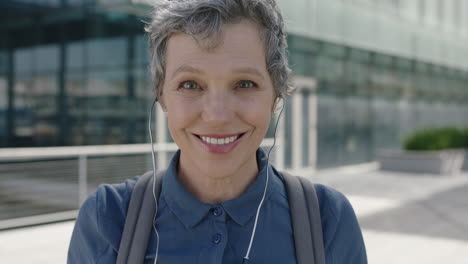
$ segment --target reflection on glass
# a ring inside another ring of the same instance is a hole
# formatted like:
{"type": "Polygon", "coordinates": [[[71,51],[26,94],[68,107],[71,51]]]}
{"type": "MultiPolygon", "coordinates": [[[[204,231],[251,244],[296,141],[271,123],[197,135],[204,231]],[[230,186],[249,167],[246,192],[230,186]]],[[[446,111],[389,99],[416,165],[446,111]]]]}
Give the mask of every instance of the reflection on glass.
{"type": "Polygon", "coordinates": [[[58,45],[54,44],[56,45],[39,46],[35,48],[34,53],[34,58],[36,63],[34,71],[38,73],[47,72],[55,72],[59,70],[59,50],[58,45]]]}
{"type": "Polygon", "coordinates": [[[83,41],[77,41],[79,42],[74,42],[66,44],[66,66],[67,70],[74,71],[85,68],[84,67],[85,55],[85,46],[83,41]]]}
{"type": "Polygon", "coordinates": [[[126,128],[125,123],[128,113],[131,109],[127,109],[127,92],[126,75],[124,70],[117,70],[113,71],[94,71],[90,73],[87,80],[86,107],[87,117],[86,124],[87,132],[89,136],[87,144],[123,144],[126,140],[126,128]]]}
{"type": "Polygon", "coordinates": [[[6,76],[4,76],[1,72],[0,75],[0,147],[2,147],[6,145],[6,140],[7,126],[6,122],[7,116],[7,110],[8,104],[7,99],[8,101],[7,88],[7,81],[6,76]]]}
{"type": "Polygon", "coordinates": [[[16,49],[14,52],[13,58],[14,70],[15,74],[20,75],[31,75],[33,72],[35,63],[33,55],[34,48],[23,48],[21,49],[16,49]]]}
{"type": "Polygon", "coordinates": [[[88,66],[93,68],[116,67],[125,65],[127,57],[126,55],[127,43],[125,37],[120,37],[116,38],[94,39],[86,41],[87,54],[88,66]]]}
{"type": "Polygon", "coordinates": [[[33,114],[34,121],[33,126],[33,140],[37,146],[41,146],[56,145],[58,140],[59,132],[58,134],[59,115],[63,113],[58,113],[57,99],[58,89],[57,84],[56,75],[39,75],[34,78],[34,89],[32,93],[31,107],[33,114]]]}

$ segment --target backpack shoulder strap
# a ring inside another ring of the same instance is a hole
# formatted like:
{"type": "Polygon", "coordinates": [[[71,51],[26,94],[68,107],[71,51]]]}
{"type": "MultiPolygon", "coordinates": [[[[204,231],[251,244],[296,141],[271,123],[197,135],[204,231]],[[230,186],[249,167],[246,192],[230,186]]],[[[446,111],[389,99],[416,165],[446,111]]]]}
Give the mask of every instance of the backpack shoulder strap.
{"type": "MultiPolygon", "coordinates": [[[[157,210],[157,205],[154,200],[153,193],[153,172],[149,171],[140,177],[136,183],[132,193],[128,208],[118,254],[116,264],[139,263],[143,263],[149,240],[153,224],[154,215],[157,210]]],[[[156,197],[159,197],[162,179],[166,171],[160,171],[156,174],[155,191],[156,197]]]]}
{"type": "Polygon", "coordinates": [[[290,207],[296,253],[298,264],[325,264],[325,252],[323,242],[323,236],[319,204],[315,189],[313,185],[307,178],[294,176],[282,171],[282,175],[284,180],[290,207]]]}

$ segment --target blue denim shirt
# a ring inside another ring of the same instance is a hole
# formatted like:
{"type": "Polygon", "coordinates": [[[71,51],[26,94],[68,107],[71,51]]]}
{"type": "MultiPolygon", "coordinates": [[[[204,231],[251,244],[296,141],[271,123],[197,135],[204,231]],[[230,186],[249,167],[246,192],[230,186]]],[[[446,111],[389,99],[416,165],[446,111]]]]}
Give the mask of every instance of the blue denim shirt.
{"type": "MultiPolygon", "coordinates": [[[[206,204],[196,199],[182,186],[177,177],[177,165],[180,153],[176,153],[171,162],[163,181],[156,220],[156,225],[160,238],[158,262],[162,264],[177,263],[209,263],[240,264],[247,250],[258,204],[262,197],[266,179],[266,170],[269,170],[270,179],[265,200],[260,213],[255,239],[250,254],[250,263],[274,263],[283,264],[296,263],[294,242],[288,202],[284,185],[277,173],[271,166],[267,167],[265,154],[260,148],[257,154],[259,173],[255,181],[240,197],[218,204],[206,204]]],[[[138,177],[120,184],[112,185],[101,185],[82,205],[73,233],[68,254],[68,263],[115,263],[130,197],[138,177]]],[[[351,205],[343,195],[336,191],[322,185],[316,185],[320,205],[327,264],[355,264],[367,263],[365,249],[360,229],[351,205]]],[[[153,263],[156,249],[156,236],[154,230],[149,230],[152,234],[146,253],[145,263],[153,263]]]]}

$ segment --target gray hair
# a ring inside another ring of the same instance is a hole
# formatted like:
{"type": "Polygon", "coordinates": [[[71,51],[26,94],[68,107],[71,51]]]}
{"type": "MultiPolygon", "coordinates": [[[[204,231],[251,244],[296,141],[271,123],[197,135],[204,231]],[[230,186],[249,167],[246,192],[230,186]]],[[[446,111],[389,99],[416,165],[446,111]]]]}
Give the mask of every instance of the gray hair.
{"type": "Polygon", "coordinates": [[[276,97],[283,98],[292,93],[294,89],[290,82],[290,70],[286,54],[287,44],[283,19],[275,0],[176,0],[168,1],[156,5],[151,22],[145,28],[149,34],[151,59],[151,72],[153,80],[153,84],[158,100],[161,93],[164,82],[166,59],[167,40],[175,33],[185,33],[191,36],[201,45],[208,50],[216,47],[219,43],[218,37],[224,24],[234,24],[244,19],[248,19],[259,24],[263,29],[261,35],[264,42],[267,68],[274,86],[276,97]]]}

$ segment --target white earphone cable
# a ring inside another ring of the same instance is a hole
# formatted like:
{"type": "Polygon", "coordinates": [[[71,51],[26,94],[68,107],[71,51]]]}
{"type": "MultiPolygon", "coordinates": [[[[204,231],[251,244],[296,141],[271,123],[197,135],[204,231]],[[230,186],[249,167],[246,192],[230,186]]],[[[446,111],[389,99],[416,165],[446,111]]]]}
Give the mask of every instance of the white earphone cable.
{"type": "MultiPolygon", "coordinates": [[[[157,205],[157,198],[155,192],[156,171],[156,163],[154,146],[153,141],[152,132],[151,121],[153,117],[154,107],[157,101],[157,97],[153,102],[149,116],[148,127],[150,138],[152,159],[153,171],[153,185],[152,187],[154,200],[156,205],[157,205]]],[[[155,211],[153,219],[153,228],[156,234],[157,243],[155,255],[154,264],[156,264],[157,263],[159,247],[159,234],[156,228],[156,221],[157,211],[155,211]]]]}
{"type": "Polygon", "coordinates": [[[276,133],[280,118],[284,109],[284,102],[283,104],[280,113],[279,113],[275,127],[273,144],[270,149],[267,156],[267,160],[266,171],[267,169],[266,177],[266,181],[262,198],[257,208],[257,210],[254,225],[246,255],[243,260],[243,264],[249,263],[248,262],[251,248],[253,244],[253,241],[255,236],[258,219],[261,207],[262,207],[266,194],[269,181],[269,161],[270,155],[272,150],[276,144],[276,133]]]}

